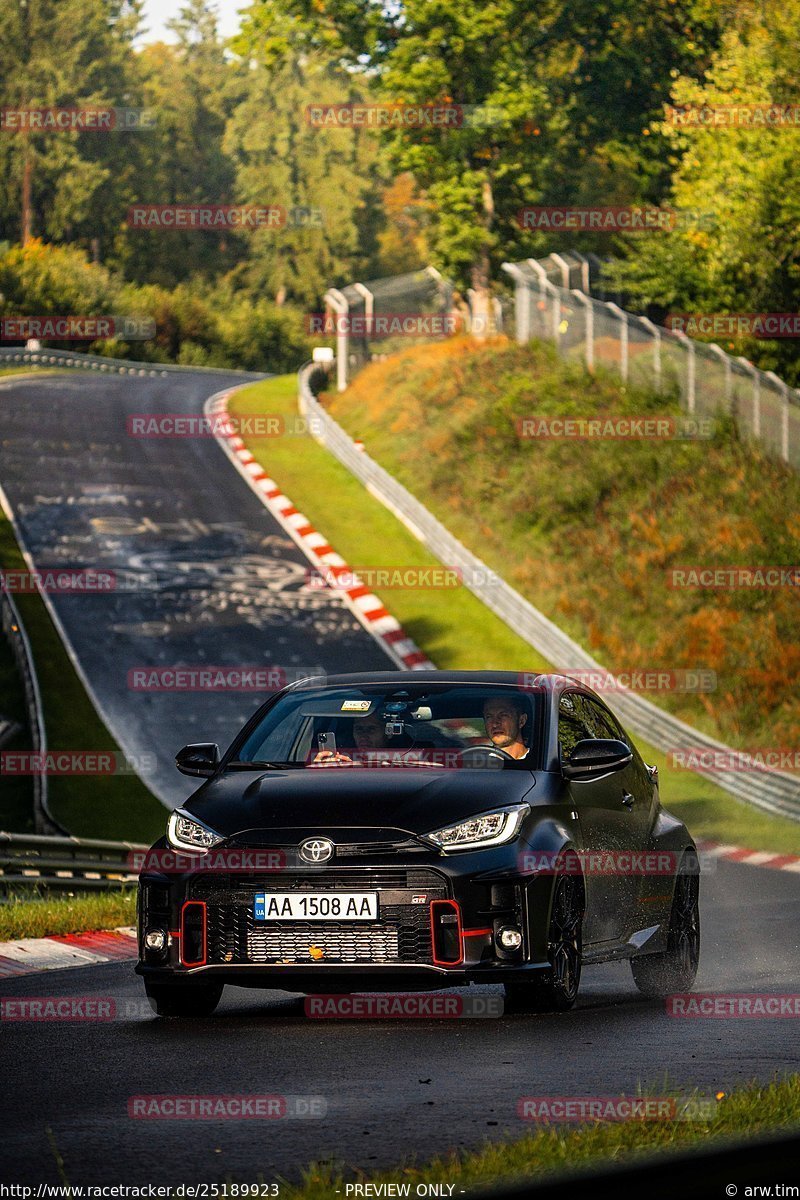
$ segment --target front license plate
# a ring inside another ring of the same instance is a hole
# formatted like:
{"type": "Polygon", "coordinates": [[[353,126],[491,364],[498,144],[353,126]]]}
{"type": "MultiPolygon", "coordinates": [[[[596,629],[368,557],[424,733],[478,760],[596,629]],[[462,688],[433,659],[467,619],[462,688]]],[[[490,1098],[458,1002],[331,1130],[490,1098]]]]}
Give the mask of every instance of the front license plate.
{"type": "Polygon", "coordinates": [[[258,921],[282,920],[296,921],[376,921],[378,917],[378,893],[357,892],[315,893],[305,892],[275,893],[256,893],[254,900],[254,919],[258,921]]]}

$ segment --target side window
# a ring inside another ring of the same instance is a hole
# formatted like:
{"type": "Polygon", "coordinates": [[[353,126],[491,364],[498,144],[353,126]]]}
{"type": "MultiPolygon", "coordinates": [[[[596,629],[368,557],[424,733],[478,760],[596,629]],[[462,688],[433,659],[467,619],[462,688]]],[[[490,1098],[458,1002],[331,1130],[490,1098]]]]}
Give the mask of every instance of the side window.
{"type": "Polygon", "coordinates": [[[587,727],[584,716],[580,708],[581,696],[575,693],[564,693],[559,701],[558,736],[562,761],[569,759],[575,746],[579,741],[596,736],[587,727]]]}
{"type": "Polygon", "coordinates": [[[587,696],[575,697],[581,708],[585,723],[592,731],[590,737],[602,739],[619,739],[627,742],[615,720],[603,707],[587,696]]]}
{"type": "Polygon", "coordinates": [[[652,789],[652,781],[642,758],[635,746],[611,713],[595,701],[587,697],[580,696],[580,700],[595,732],[591,736],[595,737],[619,739],[630,747],[633,757],[633,767],[643,786],[652,789]]]}

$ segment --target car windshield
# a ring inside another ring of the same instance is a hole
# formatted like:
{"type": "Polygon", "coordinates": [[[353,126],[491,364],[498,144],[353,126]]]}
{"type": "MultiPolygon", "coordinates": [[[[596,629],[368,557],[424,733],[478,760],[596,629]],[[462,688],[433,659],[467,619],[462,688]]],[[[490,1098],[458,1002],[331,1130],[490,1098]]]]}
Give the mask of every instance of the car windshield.
{"type": "Polygon", "coordinates": [[[320,769],[340,767],[377,767],[502,769],[533,766],[539,697],[513,688],[482,686],[399,686],[367,685],[311,688],[290,692],[269,709],[257,726],[232,747],[228,766],[290,766],[320,769]]]}

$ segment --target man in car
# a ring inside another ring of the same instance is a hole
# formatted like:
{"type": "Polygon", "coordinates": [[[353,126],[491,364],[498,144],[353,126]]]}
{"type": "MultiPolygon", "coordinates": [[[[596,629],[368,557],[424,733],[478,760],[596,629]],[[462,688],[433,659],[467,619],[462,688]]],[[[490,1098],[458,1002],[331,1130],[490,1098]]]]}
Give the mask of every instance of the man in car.
{"type": "Polygon", "coordinates": [[[487,699],[483,706],[483,716],[488,736],[494,746],[517,759],[524,758],[528,753],[527,736],[528,712],[524,699],[513,695],[497,695],[487,699]]]}

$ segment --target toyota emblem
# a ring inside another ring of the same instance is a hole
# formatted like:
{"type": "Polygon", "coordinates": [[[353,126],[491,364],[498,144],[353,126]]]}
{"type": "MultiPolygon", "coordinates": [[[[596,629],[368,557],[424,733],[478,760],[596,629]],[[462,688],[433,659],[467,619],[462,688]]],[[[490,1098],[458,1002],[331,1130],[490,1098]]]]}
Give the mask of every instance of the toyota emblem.
{"type": "Polygon", "coordinates": [[[319,837],[307,839],[299,845],[299,857],[307,863],[318,864],[326,862],[332,857],[334,850],[334,843],[328,838],[319,837]]]}

